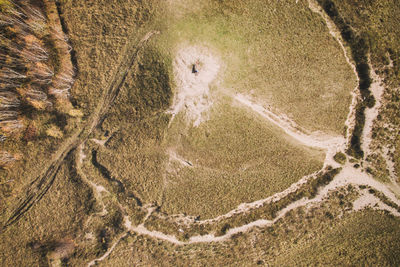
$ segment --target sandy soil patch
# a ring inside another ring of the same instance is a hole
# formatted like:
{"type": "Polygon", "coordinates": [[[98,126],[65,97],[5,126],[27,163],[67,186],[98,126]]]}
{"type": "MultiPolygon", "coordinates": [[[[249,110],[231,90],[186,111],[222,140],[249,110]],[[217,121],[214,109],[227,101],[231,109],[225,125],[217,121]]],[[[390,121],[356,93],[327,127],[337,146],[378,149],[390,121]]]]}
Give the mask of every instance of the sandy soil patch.
{"type": "Polygon", "coordinates": [[[220,68],[220,64],[215,56],[211,54],[210,50],[205,47],[195,46],[189,46],[179,50],[173,64],[176,87],[175,99],[170,111],[169,111],[173,116],[170,122],[172,122],[177,113],[184,112],[187,119],[194,127],[201,125],[199,124],[207,119],[206,113],[213,103],[210,94],[210,85],[216,78],[220,68]],[[193,64],[198,72],[193,74],[193,64]]]}

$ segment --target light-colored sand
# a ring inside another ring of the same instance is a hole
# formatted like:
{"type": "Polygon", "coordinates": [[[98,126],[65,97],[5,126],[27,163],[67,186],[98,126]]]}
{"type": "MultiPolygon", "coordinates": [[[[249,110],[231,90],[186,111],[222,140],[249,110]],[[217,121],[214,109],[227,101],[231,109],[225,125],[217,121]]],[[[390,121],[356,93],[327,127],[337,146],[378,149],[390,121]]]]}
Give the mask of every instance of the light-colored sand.
{"type": "Polygon", "coordinates": [[[373,108],[367,108],[365,111],[365,124],[362,136],[362,149],[364,152],[364,156],[367,157],[371,152],[369,148],[371,143],[372,135],[372,129],[374,121],[377,117],[379,113],[379,110],[382,104],[381,100],[383,95],[384,89],[383,84],[382,86],[382,81],[372,68],[370,65],[371,69],[370,73],[373,81],[370,87],[370,90],[375,99],[376,102],[373,108]]]}
{"type": "Polygon", "coordinates": [[[308,0],[310,10],[320,15],[324,21],[327,27],[329,32],[336,41],[337,41],[343,52],[344,57],[346,61],[351,68],[357,80],[357,84],[351,93],[352,97],[352,101],[349,108],[349,113],[347,118],[345,122],[346,130],[346,145],[348,146],[350,143],[351,134],[354,128],[355,124],[355,108],[360,97],[359,88],[358,83],[359,85],[359,79],[355,64],[349,55],[351,52],[345,47],[344,42],[341,36],[340,32],[334,23],[326,13],[322,9],[318,3],[314,0],[308,0]]]}
{"type": "Polygon", "coordinates": [[[195,46],[189,46],[180,49],[178,52],[173,64],[174,72],[174,77],[176,85],[176,89],[174,102],[169,112],[172,114],[171,123],[177,113],[184,112],[187,119],[192,125],[196,127],[202,122],[207,120],[207,112],[213,103],[211,98],[210,89],[210,84],[216,79],[220,66],[219,62],[215,56],[211,54],[210,50],[205,47],[195,46]],[[198,74],[192,73],[193,64],[195,64],[198,71],[198,74]]]}
{"type": "Polygon", "coordinates": [[[177,162],[181,165],[187,167],[193,167],[193,164],[189,161],[184,159],[175,152],[174,150],[170,149],[167,151],[169,158],[170,162],[177,162]]]}
{"type": "Polygon", "coordinates": [[[335,167],[339,164],[332,159],[335,154],[339,151],[344,149],[345,141],[344,137],[338,136],[329,136],[323,133],[319,132],[307,133],[307,130],[303,129],[294,122],[287,117],[282,114],[274,114],[271,110],[253,102],[247,97],[241,94],[235,95],[235,100],[248,107],[280,128],[287,134],[302,144],[306,146],[322,149],[326,151],[325,166],[330,165],[335,167]]]}
{"type": "Polygon", "coordinates": [[[353,210],[356,211],[362,210],[366,208],[371,208],[375,210],[384,210],[388,211],[395,216],[400,217],[400,213],[395,209],[394,208],[389,206],[382,202],[378,198],[364,190],[359,198],[354,201],[353,206],[353,210]]]}

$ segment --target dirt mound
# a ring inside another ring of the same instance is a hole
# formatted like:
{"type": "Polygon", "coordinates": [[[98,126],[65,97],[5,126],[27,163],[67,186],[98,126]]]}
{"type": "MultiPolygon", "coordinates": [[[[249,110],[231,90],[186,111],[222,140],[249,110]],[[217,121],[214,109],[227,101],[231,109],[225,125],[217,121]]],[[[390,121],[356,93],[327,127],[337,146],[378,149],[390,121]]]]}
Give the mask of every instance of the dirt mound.
{"type": "Polygon", "coordinates": [[[212,106],[212,100],[210,97],[209,88],[211,83],[216,77],[220,67],[218,60],[211,53],[208,48],[196,46],[191,46],[189,47],[185,47],[179,50],[173,64],[176,87],[175,99],[170,111],[173,115],[172,121],[175,115],[183,111],[185,112],[186,117],[195,127],[197,126],[206,119],[204,113],[212,106]],[[194,64],[198,73],[194,73],[193,68],[194,64]]]}

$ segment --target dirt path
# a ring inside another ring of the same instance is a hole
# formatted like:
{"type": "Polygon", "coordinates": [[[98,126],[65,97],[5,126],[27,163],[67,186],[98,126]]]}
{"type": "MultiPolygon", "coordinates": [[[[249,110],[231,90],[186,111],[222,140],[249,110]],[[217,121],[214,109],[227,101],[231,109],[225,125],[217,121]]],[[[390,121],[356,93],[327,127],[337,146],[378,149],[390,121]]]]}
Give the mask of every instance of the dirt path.
{"type": "Polygon", "coordinates": [[[309,8],[312,12],[316,13],[321,16],[325,23],[327,27],[329,32],[332,36],[337,42],[341,48],[343,52],[344,57],[346,61],[351,68],[357,80],[357,84],[351,93],[352,97],[352,101],[349,110],[349,114],[345,122],[346,130],[346,146],[348,147],[350,143],[351,135],[355,125],[355,114],[357,102],[360,97],[359,86],[359,82],[360,80],[356,68],[356,66],[350,55],[351,53],[345,46],[339,30],[334,23],[330,18],[323,10],[315,0],[308,0],[309,8]]]}
{"type": "MultiPolygon", "coordinates": [[[[266,227],[271,226],[286,215],[288,212],[301,207],[317,204],[325,200],[329,195],[329,193],[350,184],[358,186],[359,185],[369,186],[374,189],[381,192],[390,200],[400,207],[400,200],[383,184],[377,181],[367,174],[354,168],[348,163],[339,174],[334,179],[331,183],[320,189],[317,195],[311,199],[304,198],[290,204],[279,212],[277,216],[272,220],[260,219],[244,225],[229,229],[223,236],[215,236],[215,234],[209,234],[190,237],[188,241],[180,241],[176,236],[165,234],[161,232],[148,230],[143,223],[135,227],[130,223],[125,223],[125,226],[128,231],[132,231],[142,235],[146,235],[158,239],[163,240],[178,245],[184,245],[196,243],[201,243],[220,242],[229,240],[232,236],[238,233],[246,232],[255,227],[266,227]]],[[[369,206],[377,210],[385,210],[395,216],[400,217],[400,213],[395,209],[387,205],[376,197],[364,191],[361,194],[360,198],[355,201],[356,211],[369,206]]],[[[214,222],[221,218],[227,218],[235,214],[233,211],[227,214],[208,221],[214,222]]],[[[241,211],[248,211],[250,207],[261,203],[256,202],[244,207],[241,211]]],[[[277,198],[278,193],[271,198],[277,198]]]]}
{"type": "MultiPolygon", "coordinates": [[[[283,217],[291,210],[308,205],[317,204],[325,199],[329,193],[350,184],[368,186],[384,194],[384,196],[400,207],[400,201],[396,196],[385,184],[381,183],[363,171],[355,168],[349,162],[343,166],[342,171],[327,185],[320,189],[317,195],[312,199],[302,199],[294,202],[280,211],[276,217],[272,220],[266,220],[262,219],[254,221],[248,224],[229,229],[225,235],[219,236],[212,234],[191,237],[188,241],[184,242],[179,240],[175,236],[156,231],[151,231],[144,227],[144,223],[136,227],[129,226],[127,229],[134,232],[170,242],[179,245],[198,243],[218,242],[227,240],[233,235],[240,232],[245,232],[254,227],[265,227],[270,226],[283,217]]],[[[340,150],[343,151],[349,145],[351,134],[355,124],[355,106],[359,98],[358,82],[352,93],[352,101],[346,122],[347,130],[346,138],[328,136],[317,133],[308,133],[286,117],[282,115],[275,114],[270,110],[255,103],[245,96],[239,94],[234,97],[235,100],[248,107],[268,120],[280,128],[287,134],[306,146],[323,149],[327,151],[327,156],[324,165],[336,164],[333,160],[333,154],[340,150]]],[[[277,201],[286,195],[297,190],[303,184],[315,174],[305,177],[287,189],[268,198],[250,203],[244,203],[228,213],[209,220],[200,221],[199,223],[211,223],[228,218],[236,214],[241,213],[248,212],[270,202],[277,201]]],[[[309,5],[311,10],[321,15],[325,21],[331,35],[337,40],[343,51],[345,59],[352,69],[358,80],[359,79],[353,62],[348,55],[348,52],[344,45],[339,32],[331,20],[322,10],[314,0],[310,0],[309,5]]],[[[368,148],[370,141],[370,134],[373,122],[377,115],[383,90],[379,85],[379,80],[376,75],[373,80],[377,81],[371,89],[373,94],[378,100],[377,106],[367,114],[368,122],[363,130],[363,146],[368,148]]],[[[361,194],[360,198],[355,201],[356,211],[368,207],[372,207],[379,210],[386,210],[395,216],[400,216],[399,212],[386,204],[376,197],[364,191],[361,194]]],[[[193,221],[190,217],[174,215],[174,218],[186,219],[189,224],[193,221]]]]}
{"type": "Polygon", "coordinates": [[[334,166],[338,165],[335,161],[331,160],[338,150],[344,150],[345,144],[345,139],[340,136],[329,136],[322,133],[305,133],[308,132],[297,125],[297,124],[285,116],[283,115],[274,114],[272,111],[264,107],[253,102],[247,97],[241,94],[238,94],[233,98],[242,104],[248,107],[277,126],[281,129],[287,134],[302,144],[306,146],[317,148],[321,149],[326,150],[326,157],[324,165],[325,166],[329,165],[334,166]]]}
{"type": "Polygon", "coordinates": [[[88,263],[88,267],[92,266],[97,265],[98,262],[102,261],[108,257],[123,238],[127,236],[127,232],[124,232],[118,237],[116,242],[107,250],[105,254],[104,254],[100,257],[95,259],[88,263]]]}
{"type": "Polygon", "coordinates": [[[365,109],[365,124],[362,136],[362,145],[361,147],[364,152],[364,159],[371,153],[370,149],[370,145],[372,140],[372,130],[374,121],[377,117],[379,113],[379,110],[382,104],[382,98],[384,90],[380,77],[376,74],[371,65],[370,64],[371,72],[370,70],[371,77],[373,81],[370,87],[370,90],[376,101],[374,107],[365,109]]]}
{"type": "Polygon", "coordinates": [[[135,47],[130,41],[124,49],[121,56],[123,60],[107,88],[103,92],[102,96],[99,101],[99,104],[87,121],[86,126],[81,130],[76,131],[73,135],[66,140],[52,157],[44,172],[30,183],[23,196],[21,201],[15,209],[9,218],[4,224],[0,230],[1,233],[8,227],[14,223],[46,194],[53,183],[57,173],[62,163],[69,153],[87,140],[89,136],[98,124],[101,118],[105,115],[118,94],[128,74],[128,70],[132,67],[140,51],[151,37],[159,33],[156,31],[151,31],[146,34],[135,47]]]}
{"type": "Polygon", "coordinates": [[[386,210],[390,212],[392,214],[397,217],[400,217],[400,213],[395,209],[394,208],[387,205],[380,200],[380,199],[373,195],[368,192],[367,190],[363,190],[360,197],[354,201],[353,206],[353,210],[356,211],[362,210],[366,208],[371,208],[375,210],[386,210]]]}
{"type": "Polygon", "coordinates": [[[84,158],[86,158],[86,156],[83,151],[85,143],[81,143],[83,144],[80,144],[75,152],[75,164],[77,173],[82,180],[89,186],[90,186],[94,195],[96,202],[100,204],[102,208],[101,212],[97,212],[93,215],[102,216],[100,217],[104,216],[108,214],[108,212],[104,203],[102,199],[102,193],[109,193],[107,194],[111,193],[107,190],[101,185],[96,184],[90,180],[82,170],[81,166],[82,166],[84,158]]]}

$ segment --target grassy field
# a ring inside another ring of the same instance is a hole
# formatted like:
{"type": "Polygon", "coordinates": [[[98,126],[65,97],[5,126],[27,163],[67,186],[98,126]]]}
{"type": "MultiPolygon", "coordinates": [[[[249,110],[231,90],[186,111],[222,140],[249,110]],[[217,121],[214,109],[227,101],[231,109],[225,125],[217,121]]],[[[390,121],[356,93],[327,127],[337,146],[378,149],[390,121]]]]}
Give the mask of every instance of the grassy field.
{"type": "MultiPolygon", "coordinates": [[[[38,118],[45,124],[66,124],[64,138],[79,130],[96,108],[99,100],[126,56],[122,52],[126,46],[133,47],[149,30],[160,30],[161,34],[153,38],[139,54],[110,110],[89,138],[109,139],[103,147],[92,140],[86,140],[84,152],[86,156],[82,170],[91,181],[106,188],[109,193],[102,193],[107,215],[98,215],[102,208],[95,200],[92,190],[79,175],[74,165],[75,150],[69,154],[60,169],[52,186],[40,201],[16,223],[0,235],[0,266],[48,266],[50,258],[64,266],[82,266],[104,254],[124,230],[123,215],[129,215],[134,225],[141,223],[145,213],[139,206],[150,203],[160,205],[160,212],[200,215],[202,219],[213,217],[231,210],[239,204],[264,198],[286,188],[301,177],[321,168],[325,153],[301,145],[266,120],[232,99],[236,92],[251,96],[262,105],[270,105],[273,110],[286,114],[302,127],[332,134],[342,134],[350,100],[350,92],[356,85],[354,74],[346,63],[339,45],[329,34],[321,18],[307,9],[307,1],[229,1],[225,0],[127,1],[108,0],[99,2],[59,0],[59,7],[70,38],[77,69],[76,81],[71,93],[73,104],[85,113],[83,118],[65,122],[66,118],[41,114],[38,118]],[[173,60],[181,44],[206,46],[218,58],[221,67],[217,81],[211,88],[210,94],[213,104],[208,112],[209,119],[194,128],[186,121],[184,112],[177,114],[170,125],[171,115],[167,113],[178,90],[174,75],[173,60]],[[63,251],[67,254],[61,262],[57,251],[63,251]]],[[[272,227],[256,228],[222,243],[196,244],[178,247],[166,242],[131,233],[121,240],[114,251],[100,266],[242,266],[269,265],[275,266],[354,265],[399,265],[399,219],[382,212],[368,210],[350,213],[352,202],[357,195],[350,185],[347,190],[335,192],[319,207],[294,210],[272,227]]],[[[0,171],[0,217],[2,221],[23,195],[22,188],[41,172],[62,140],[39,138],[34,142],[4,143],[5,148],[25,152],[24,160],[15,165],[15,172],[0,171]]],[[[384,8],[379,5],[364,8],[360,14],[355,14],[354,1],[337,1],[340,11],[359,28],[364,27],[368,12],[372,12],[373,26],[387,20],[393,27],[397,5],[384,1],[390,8],[384,8]]],[[[211,230],[224,232],[226,222],[232,227],[260,218],[271,218],[279,208],[287,206],[291,200],[314,195],[318,185],[310,181],[307,192],[300,190],[280,202],[245,216],[238,215],[210,226],[211,230]]],[[[382,52],[371,55],[375,65],[378,57],[397,44],[397,29],[389,27],[387,31],[396,33],[386,37],[385,27],[370,26],[371,43],[377,37],[375,49],[379,50],[381,39],[386,45],[382,52]]],[[[389,115],[397,114],[396,104],[387,105],[389,115]]],[[[399,63],[397,53],[390,53],[395,67],[399,63]]],[[[396,70],[387,70],[387,77],[395,77],[396,70]]],[[[394,88],[398,78],[387,78],[394,88]]],[[[333,178],[321,177],[322,184],[333,178]]],[[[386,181],[387,174],[383,172],[381,181],[386,181]]],[[[400,163],[397,159],[395,167],[400,171],[400,163]]],[[[345,158],[337,157],[337,162],[344,162],[345,158]]],[[[389,99],[397,99],[394,93],[389,99]]]]}
{"type": "Polygon", "coordinates": [[[115,133],[106,149],[99,152],[99,159],[113,174],[130,185],[144,202],[156,202],[169,212],[182,212],[209,217],[225,212],[242,202],[252,201],[282,190],[302,176],[317,170],[322,166],[323,153],[305,148],[282,136],[280,131],[247,110],[237,106],[230,98],[237,93],[251,95],[261,104],[270,104],[274,110],[283,112],[304,128],[334,134],[342,134],[350,97],[349,92],[355,87],[355,77],[345,60],[340,47],[328,32],[320,17],[309,10],[305,1],[295,3],[271,1],[267,6],[259,1],[236,3],[205,1],[185,3],[178,1],[173,3],[168,3],[160,10],[160,18],[155,17],[154,22],[161,30],[161,35],[152,43],[153,51],[146,52],[151,63],[139,63],[132,81],[128,81],[124,91],[103,125],[104,129],[115,133]],[[218,79],[219,83],[211,88],[211,97],[214,103],[211,120],[194,129],[184,123],[183,113],[177,115],[171,127],[167,130],[168,117],[160,114],[172,103],[171,91],[177,92],[172,69],[172,61],[181,45],[204,45],[217,57],[221,65],[218,79]],[[168,153],[172,152],[195,166],[182,168],[176,160],[169,161],[168,153]],[[148,73],[165,73],[169,78],[158,76],[144,83],[139,80],[148,73]],[[176,16],[171,16],[171,10],[180,10],[176,16]],[[158,53],[157,60],[151,59],[158,53]],[[218,203],[219,209],[213,208],[218,203]]]}
{"type": "Polygon", "coordinates": [[[184,132],[178,122],[171,125],[170,131],[177,134],[169,134],[167,138],[168,144],[180,157],[192,163],[193,166],[184,166],[175,160],[170,163],[162,210],[172,214],[182,212],[192,215],[200,215],[208,218],[227,212],[243,202],[249,202],[257,200],[283,190],[303,176],[311,173],[321,168],[325,154],[317,150],[309,149],[291,140],[283,132],[262,118],[255,117],[250,111],[240,107],[233,107],[228,98],[222,98],[219,103],[214,105],[210,114],[210,120],[195,128],[190,127],[184,132]]]}
{"type": "Polygon", "coordinates": [[[100,266],[120,266],[140,264],[156,266],[208,266],[212,265],[227,266],[255,266],[259,265],[280,266],[313,266],[322,265],[326,266],[349,265],[381,265],[390,266],[397,265],[400,260],[395,248],[399,243],[398,219],[379,212],[369,211],[346,214],[340,219],[332,219],[329,205],[312,211],[308,214],[301,210],[292,213],[273,227],[261,229],[255,229],[249,233],[236,235],[231,242],[223,243],[197,244],[181,247],[177,247],[164,242],[153,240],[142,236],[132,235],[123,240],[106,261],[100,263],[100,266]]]}
{"type": "Polygon", "coordinates": [[[319,130],[329,133],[342,134],[350,100],[350,92],[356,85],[355,76],[345,61],[342,50],[330,34],[320,17],[309,10],[307,1],[300,1],[296,4],[290,1],[258,1],[239,1],[201,1],[197,5],[190,2],[185,5],[178,1],[177,7],[171,6],[172,10],[181,9],[182,15],[170,18],[167,31],[163,32],[160,42],[170,50],[181,43],[203,44],[217,51],[223,64],[224,70],[222,74],[223,88],[233,94],[239,92],[253,96],[262,104],[268,104],[287,115],[304,128],[311,130],[319,130]]]}

